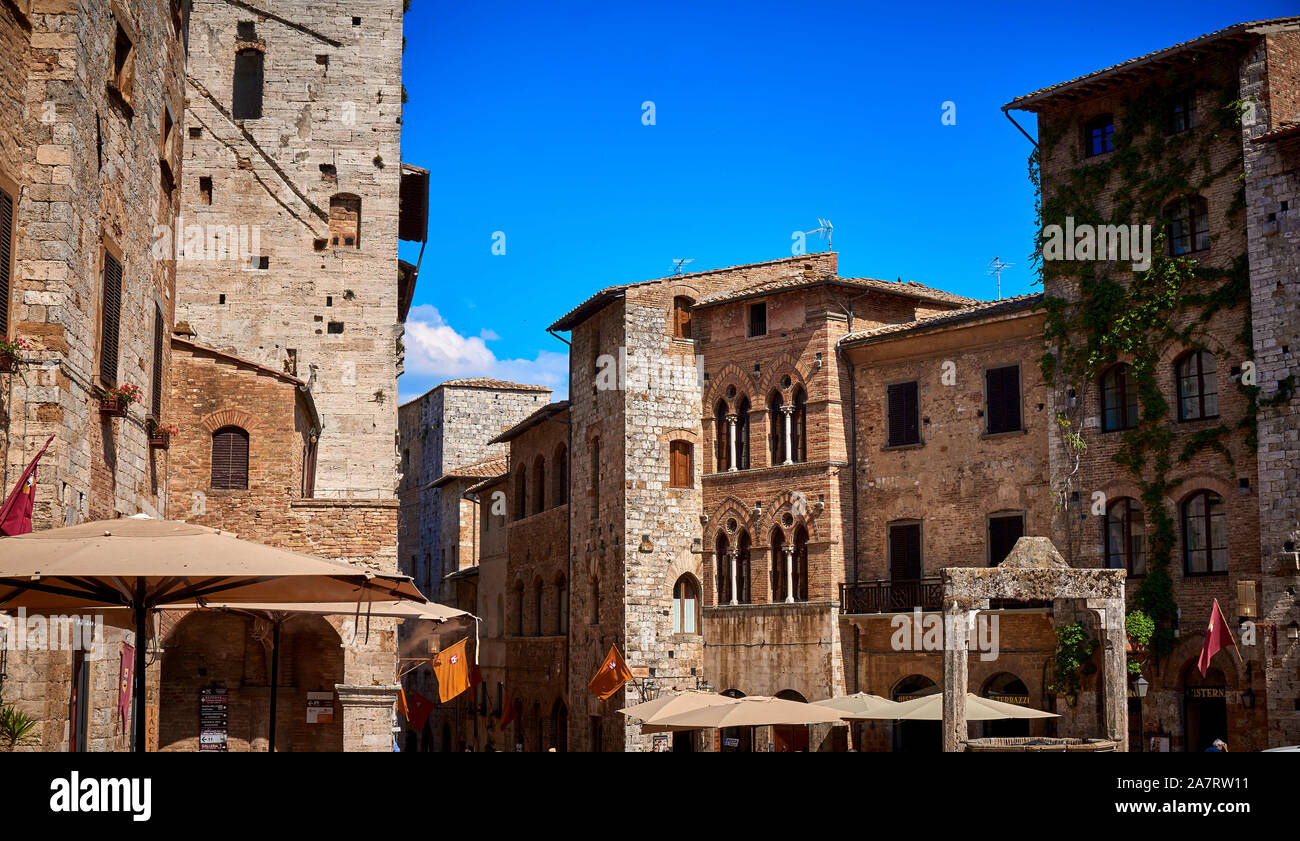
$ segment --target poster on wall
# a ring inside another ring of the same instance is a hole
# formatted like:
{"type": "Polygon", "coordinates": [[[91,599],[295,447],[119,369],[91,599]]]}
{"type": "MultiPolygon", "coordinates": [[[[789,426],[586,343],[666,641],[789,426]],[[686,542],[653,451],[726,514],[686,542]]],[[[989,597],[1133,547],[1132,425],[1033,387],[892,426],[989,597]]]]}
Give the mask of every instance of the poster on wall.
{"type": "Polygon", "coordinates": [[[334,718],[333,692],[307,692],[307,724],[333,724],[334,718]]]}
{"type": "Polygon", "coordinates": [[[671,752],[668,735],[666,734],[655,734],[652,739],[653,747],[653,752],[671,752]]]}
{"type": "Polygon", "coordinates": [[[228,718],[228,690],[221,688],[210,688],[200,690],[199,752],[227,752],[228,718]]]}

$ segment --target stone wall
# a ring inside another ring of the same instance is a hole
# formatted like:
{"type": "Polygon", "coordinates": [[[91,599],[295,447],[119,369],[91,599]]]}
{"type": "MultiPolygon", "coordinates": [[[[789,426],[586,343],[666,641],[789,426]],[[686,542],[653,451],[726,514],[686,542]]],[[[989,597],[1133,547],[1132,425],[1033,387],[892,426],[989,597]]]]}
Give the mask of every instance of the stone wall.
{"type": "Polygon", "coordinates": [[[1300,119],[1300,32],[1271,34],[1246,56],[1242,65],[1241,94],[1255,103],[1254,121],[1244,126],[1246,224],[1249,247],[1252,328],[1260,398],[1257,491],[1259,497],[1261,580],[1259,621],[1262,628],[1269,744],[1286,745],[1300,743],[1300,644],[1287,640],[1285,627],[1300,620],[1295,590],[1300,571],[1300,426],[1300,401],[1296,397],[1295,380],[1300,377],[1300,273],[1300,139],[1295,137],[1268,142],[1261,135],[1282,127],[1282,121],[1300,119]]]}

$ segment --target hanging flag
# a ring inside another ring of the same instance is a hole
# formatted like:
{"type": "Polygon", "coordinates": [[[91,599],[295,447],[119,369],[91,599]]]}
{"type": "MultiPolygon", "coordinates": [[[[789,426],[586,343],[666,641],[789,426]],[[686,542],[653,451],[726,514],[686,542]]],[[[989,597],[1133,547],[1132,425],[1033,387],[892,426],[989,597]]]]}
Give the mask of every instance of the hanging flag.
{"type": "Polygon", "coordinates": [[[32,515],[37,464],[55,436],[51,435],[39,452],[35,455],[0,508],[0,536],[13,536],[32,532],[31,518],[32,515]]]}
{"type": "Polygon", "coordinates": [[[128,725],[128,719],[131,702],[131,692],[134,667],[134,649],[132,645],[123,644],[121,651],[121,658],[119,674],[119,688],[118,707],[124,733],[128,725]]]}
{"type": "Polygon", "coordinates": [[[483,680],[481,672],[477,663],[472,663],[469,668],[469,688],[474,688],[483,683],[483,680]]]}
{"type": "Polygon", "coordinates": [[[411,728],[418,731],[423,729],[426,722],[434,707],[433,702],[417,692],[412,692],[412,698],[408,701],[409,709],[408,722],[411,728]]]}
{"type": "Polygon", "coordinates": [[[1231,646],[1236,649],[1236,644],[1216,598],[1213,602],[1211,613],[1202,650],[1197,663],[1201,675],[1205,678],[1211,660],[1217,652],[1231,646]]]}
{"type": "Polygon", "coordinates": [[[471,685],[470,670],[466,650],[468,637],[439,652],[433,659],[433,669],[437,678],[439,701],[445,703],[467,690],[471,685]]]}
{"type": "Polygon", "coordinates": [[[611,645],[610,651],[597,672],[589,683],[589,689],[601,700],[606,700],[614,694],[631,680],[632,676],[622,656],[615,645],[611,645]]]}
{"type": "Polygon", "coordinates": [[[499,728],[504,731],[507,726],[517,717],[517,711],[510,696],[506,696],[502,705],[499,728]]]}
{"type": "Polygon", "coordinates": [[[400,688],[397,700],[397,710],[405,720],[409,723],[410,719],[410,715],[405,696],[404,689],[400,688]]]}

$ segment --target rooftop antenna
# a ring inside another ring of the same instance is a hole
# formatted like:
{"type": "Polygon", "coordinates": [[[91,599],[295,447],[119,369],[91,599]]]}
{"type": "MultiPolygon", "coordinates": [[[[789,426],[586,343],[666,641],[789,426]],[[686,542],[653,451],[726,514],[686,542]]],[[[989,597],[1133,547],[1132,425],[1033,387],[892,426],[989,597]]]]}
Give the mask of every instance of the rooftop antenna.
{"type": "Polygon", "coordinates": [[[817,233],[819,237],[827,240],[828,244],[828,251],[833,251],[833,223],[828,219],[818,218],[818,222],[820,227],[807,232],[808,233],[817,233]]]}
{"type": "Polygon", "coordinates": [[[694,261],[694,258],[675,258],[672,262],[674,263],[675,267],[674,275],[681,275],[684,265],[694,261]]]}
{"type": "Polygon", "coordinates": [[[1000,277],[1001,271],[1016,264],[1000,261],[1000,257],[995,257],[989,264],[989,269],[985,274],[997,277],[997,299],[1002,299],[1000,277]]]}

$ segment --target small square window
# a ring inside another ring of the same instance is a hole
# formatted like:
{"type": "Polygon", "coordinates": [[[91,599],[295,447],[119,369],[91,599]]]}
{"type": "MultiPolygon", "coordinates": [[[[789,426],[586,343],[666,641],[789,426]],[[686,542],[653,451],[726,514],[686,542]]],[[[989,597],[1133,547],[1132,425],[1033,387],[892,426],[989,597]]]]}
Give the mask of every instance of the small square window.
{"type": "Polygon", "coordinates": [[[269,269],[269,257],[263,255],[261,256],[254,256],[250,258],[250,264],[251,268],[261,270],[269,269]]]}
{"type": "Polygon", "coordinates": [[[357,27],[361,26],[361,18],[354,16],[352,19],[352,26],[357,27]]]}
{"type": "Polygon", "coordinates": [[[257,41],[256,24],[252,21],[239,21],[237,24],[237,39],[241,41],[257,41]]]}
{"type": "Polygon", "coordinates": [[[195,127],[190,127],[188,130],[188,136],[192,139],[197,139],[202,136],[202,132],[201,128],[195,127]]]}
{"type": "Polygon", "coordinates": [[[329,322],[327,325],[327,332],[330,334],[342,334],[344,330],[344,322],[329,322]]]}

